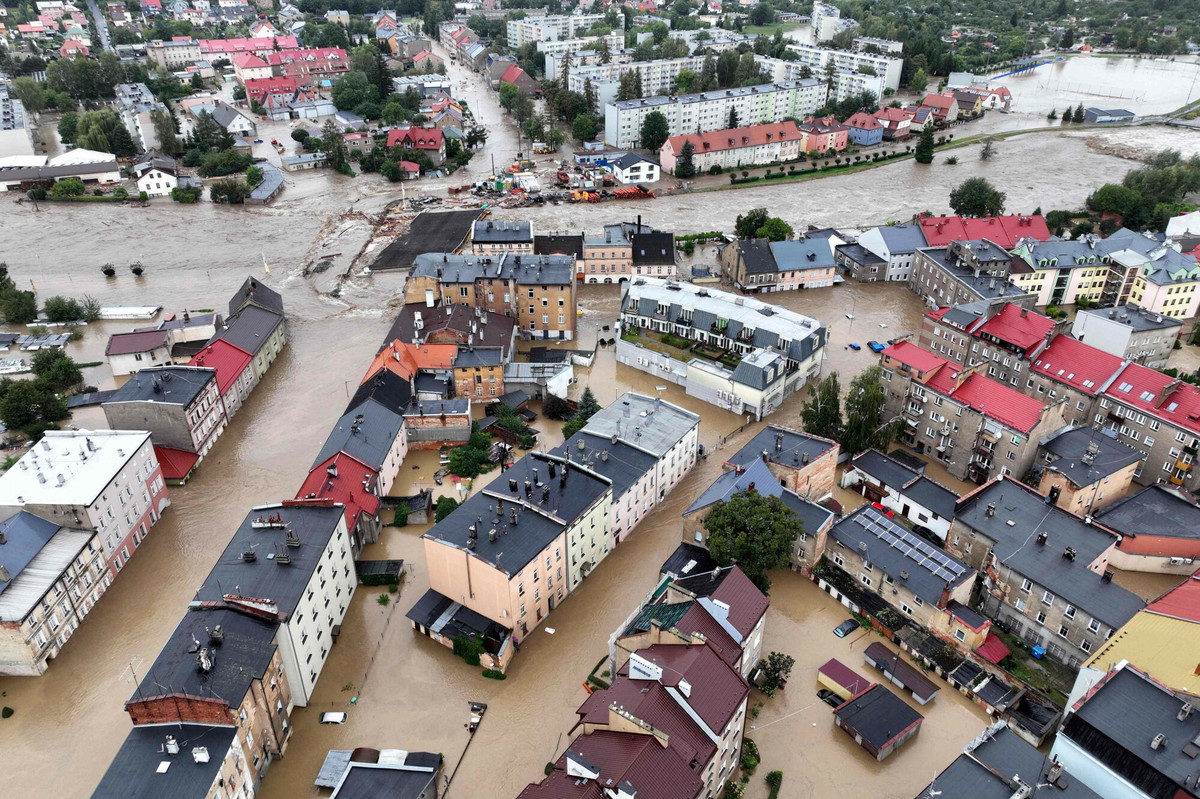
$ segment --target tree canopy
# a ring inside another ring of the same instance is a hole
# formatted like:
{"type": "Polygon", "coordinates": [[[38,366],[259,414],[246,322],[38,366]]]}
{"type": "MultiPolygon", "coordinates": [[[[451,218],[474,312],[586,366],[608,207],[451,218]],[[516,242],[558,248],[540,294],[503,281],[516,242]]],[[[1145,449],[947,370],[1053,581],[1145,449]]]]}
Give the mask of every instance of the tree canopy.
{"type": "Polygon", "coordinates": [[[763,495],[755,491],[748,491],[716,503],[705,518],[703,524],[708,534],[707,543],[710,554],[717,563],[726,566],[736,563],[753,583],[766,594],[771,585],[767,572],[773,569],[786,567],[790,562],[792,547],[804,527],[798,515],[777,497],[763,495]]]}
{"type": "Polygon", "coordinates": [[[874,448],[886,452],[890,444],[898,439],[903,430],[904,423],[901,419],[882,420],[881,415],[886,402],[886,392],[882,382],[882,367],[875,365],[861,372],[851,381],[845,403],[846,418],[840,441],[843,451],[853,456],[867,449],[874,448]]]}
{"type": "Polygon", "coordinates": [[[954,212],[960,216],[975,217],[995,216],[1002,213],[1005,205],[1006,195],[998,190],[984,178],[974,177],[966,180],[952,191],[949,198],[949,203],[954,212]]]}
{"type": "Polygon", "coordinates": [[[656,151],[661,148],[669,136],[669,124],[664,114],[658,111],[653,111],[646,115],[641,126],[641,144],[644,149],[656,151]]]}
{"type": "Polygon", "coordinates": [[[802,419],[805,431],[814,435],[837,441],[841,439],[843,424],[840,401],[840,381],[836,371],[824,377],[812,387],[809,398],[802,405],[802,419]]]}

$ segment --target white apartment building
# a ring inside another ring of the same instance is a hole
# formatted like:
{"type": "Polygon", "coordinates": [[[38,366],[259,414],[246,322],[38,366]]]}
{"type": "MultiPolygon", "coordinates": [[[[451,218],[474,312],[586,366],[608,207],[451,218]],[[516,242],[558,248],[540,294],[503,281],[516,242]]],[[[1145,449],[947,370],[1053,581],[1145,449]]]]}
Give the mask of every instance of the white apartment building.
{"type": "Polygon", "coordinates": [[[589,66],[574,66],[569,72],[567,84],[568,89],[583,94],[589,79],[595,92],[598,106],[603,106],[615,101],[621,77],[626,74],[635,72],[639,74],[643,94],[648,96],[669,94],[679,74],[686,69],[699,75],[704,63],[705,56],[685,56],[687,57],[636,62],[600,64],[589,66]]]}
{"type": "Polygon", "coordinates": [[[559,57],[569,53],[573,55],[585,51],[593,51],[602,46],[603,41],[611,53],[624,47],[624,38],[622,32],[613,32],[608,35],[566,39],[537,41],[537,50],[543,53],[548,57],[552,56],[559,57]]]}
{"type": "Polygon", "coordinates": [[[826,104],[828,86],[822,81],[814,78],[678,96],[663,96],[613,102],[605,107],[605,142],[614,147],[635,149],[641,146],[641,128],[646,115],[656,111],[664,114],[668,123],[668,135],[701,133],[728,128],[731,111],[736,112],[738,126],[777,122],[787,117],[805,118],[826,104]]]}
{"type": "Polygon", "coordinates": [[[0,158],[34,154],[32,130],[26,123],[24,107],[20,100],[10,96],[7,86],[0,86],[0,158]]]}
{"type": "Polygon", "coordinates": [[[24,510],[64,527],[96,531],[107,567],[106,586],[127,562],[170,503],[163,476],[148,432],[124,430],[50,430],[11,468],[0,477],[0,508],[15,512],[24,510]]]}
{"type": "Polygon", "coordinates": [[[157,100],[145,83],[132,83],[130,84],[118,84],[115,88],[115,108],[135,144],[143,151],[159,148],[160,144],[150,115],[154,111],[166,111],[165,106],[157,100]]]}
{"type": "Polygon", "coordinates": [[[95,532],[70,529],[27,512],[19,512],[0,523],[0,619],[0,676],[38,676],[46,671],[49,660],[56,656],[111,582],[105,573],[105,560],[95,532]]]}
{"type": "Polygon", "coordinates": [[[819,2],[814,2],[811,17],[811,22],[813,37],[818,42],[828,41],[841,32],[858,25],[857,21],[851,18],[843,18],[838,8],[830,4],[819,2]]]}
{"type": "Polygon", "coordinates": [[[862,36],[853,38],[852,49],[856,51],[865,51],[868,47],[873,47],[877,49],[882,53],[893,55],[900,55],[903,51],[903,43],[899,41],[886,39],[862,36]]]}
{"type": "Polygon", "coordinates": [[[792,42],[788,47],[799,59],[795,62],[788,62],[809,66],[817,77],[822,77],[827,64],[832,63],[837,70],[852,73],[859,73],[861,68],[867,68],[874,71],[883,81],[884,89],[899,90],[903,58],[891,55],[880,55],[792,42]]]}
{"type": "MultiPolygon", "coordinates": [[[[839,65],[833,73],[831,91],[833,100],[840,101],[869,90],[878,98],[882,98],[887,87],[885,76],[881,74],[874,75],[852,70],[843,69],[839,65]]],[[[805,63],[755,55],[754,60],[770,77],[774,82],[801,80],[806,67],[814,78],[825,79],[824,66],[819,70],[805,63]]]]}
{"type": "Polygon", "coordinates": [[[281,622],[276,639],[291,690],[291,705],[307,706],[333,643],[334,629],[341,625],[357,583],[344,506],[332,500],[291,500],[252,508],[190,604],[194,608],[224,604],[245,612],[281,622]]]}
{"type": "Polygon", "coordinates": [[[551,15],[507,21],[507,39],[509,47],[515,49],[529,43],[576,38],[585,33],[598,23],[604,23],[605,14],[580,14],[576,15],[551,15]]]}

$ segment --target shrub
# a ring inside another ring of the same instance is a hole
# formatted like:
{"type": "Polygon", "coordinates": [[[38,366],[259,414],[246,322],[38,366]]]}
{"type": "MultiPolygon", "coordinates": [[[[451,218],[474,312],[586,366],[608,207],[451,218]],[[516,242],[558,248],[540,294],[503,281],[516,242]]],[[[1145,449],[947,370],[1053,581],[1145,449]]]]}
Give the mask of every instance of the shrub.
{"type": "Polygon", "coordinates": [[[507,675],[498,670],[492,669],[486,669],[482,671],[482,675],[486,678],[495,680],[502,681],[507,679],[507,675]]]}
{"type": "Polygon", "coordinates": [[[148,195],[146,191],[141,191],[138,198],[140,202],[146,202],[148,199],[148,195]]]}
{"type": "Polygon", "coordinates": [[[950,156],[945,159],[945,163],[948,165],[958,165],[958,158],[955,156],[950,156]]]}
{"type": "Polygon", "coordinates": [[[484,650],[482,643],[477,640],[463,636],[459,636],[453,639],[452,649],[455,655],[461,656],[468,665],[476,666],[480,665],[480,656],[484,650]]]}
{"type": "Polygon", "coordinates": [[[100,197],[104,196],[103,190],[99,188],[95,188],[93,191],[93,196],[100,197]]]}
{"type": "Polygon", "coordinates": [[[765,778],[766,783],[772,788],[777,789],[781,786],[783,774],[782,770],[776,770],[768,773],[768,774],[765,778]]]}
{"type": "Polygon", "coordinates": [[[761,761],[759,750],[755,742],[751,739],[745,737],[743,745],[743,750],[741,760],[741,767],[743,771],[749,774],[755,770],[761,761]]]}
{"type": "Polygon", "coordinates": [[[448,496],[443,496],[438,498],[435,507],[435,521],[440,522],[452,513],[460,504],[455,498],[448,496]]]}
{"type": "Polygon", "coordinates": [[[741,799],[744,793],[744,786],[740,784],[735,783],[731,780],[727,780],[724,785],[723,794],[724,799],[741,799]]]}
{"type": "Polygon", "coordinates": [[[119,199],[127,199],[129,196],[128,191],[123,187],[117,187],[113,192],[113,197],[119,199]]]}
{"type": "Polygon", "coordinates": [[[390,594],[394,594],[398,592],[398,587],[399,589],[398,583],[393,582],[388,585],[388,591],[390,594]]]}
{"type": "Polygon", "coordinates": [[[719,165],[713,165],[709,170],[709,175],[719,175],[723,173],[723,168],[719,165]]]}
{"type": "Polygon", "coordinates": [[[377,595],[377,603],[382,606],[388,605],[390,601],[390,597],[387,593],[377,595]]]}
{"type": "Polygon", "coordinates": [[[193,204],[197,202],[201,195],[202,190],[199,186],[183,187],[176,187],[172,189],[171,196],[173,201],[183,204],[193,204]]]}
{"type": "Polygon", "coordinates": [[[547,762],[544,768],[544,775],[548,776],[553,773],[554,767],[554,762],[547,762]]]}
{"type": "Polygon", "coordinates": [[[12,708],[8,706],[4,706],[2,710],[0,710],[0,718],[6,719],[11,717],[15,712],[12,708]]]}

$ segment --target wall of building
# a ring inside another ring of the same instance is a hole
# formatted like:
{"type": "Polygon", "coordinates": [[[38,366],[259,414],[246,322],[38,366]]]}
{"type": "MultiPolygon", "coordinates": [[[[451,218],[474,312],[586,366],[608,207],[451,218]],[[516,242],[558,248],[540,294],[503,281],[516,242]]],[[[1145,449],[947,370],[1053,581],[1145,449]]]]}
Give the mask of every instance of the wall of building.
{"type": "Polygon", "coordinates": [[[666,355],[618,338],[616,356],[617,362],[648,373],[661,380],[667,380],[677,385],[684,385],[687,380],[687,365],[683,362],[672,358],[666,355]]]}
{"type": "Polygon", "coordinates": [[[1070,765],[1070,774],[1081,782],[1106,799],[1147,799],[1147,795],[1120,776],[1064,735],[1057,735],[1051,750],[1052,757],[1070,765]]]}
{"type": "MultiPolygon", "coordinates": [[[[464,443],[470,438],[471,420],[470,413],[464,414],[405,416],[405,427],[408,449],[415,451],[437,449],[447,443],[464,443]]],[[[380,485],[385,485],[382,471],[380,485]]]]}
{"type": "Polygon", "coordinates": [[[455,396],[460,397],[467,397],[486,403],[492,401],[505,393],[503,368],[503,364],[495,366],[479,366],[458,368],[454,369],[455,396]]]}
{"type": "Polygon", "coordinates": [[[1130,493],[1135,474],[1140,466],[1140,462],[1135,462],[1115,473],[1087,485],[1077,487],[1063,474],[1048,467],[1044,469],[1038,488],[1039,494],[1048,495],[1051,489],[1057,487],[1060,492],[1056,505],[1082,517],[1095,512],[1130,493]]]}

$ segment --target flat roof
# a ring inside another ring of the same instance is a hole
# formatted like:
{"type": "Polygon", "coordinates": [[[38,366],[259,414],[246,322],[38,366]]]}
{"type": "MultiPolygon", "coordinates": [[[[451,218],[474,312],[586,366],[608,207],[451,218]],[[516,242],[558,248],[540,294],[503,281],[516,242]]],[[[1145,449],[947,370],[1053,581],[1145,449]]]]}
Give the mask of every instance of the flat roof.
{"type": "Polygon", "coordinates": [[[195,400],[216,377],[215,369],[187,366],[159,366],[145,368],[133,374],[125,384],[116,390],[104,404],[130,402],[150,402],[179,405],[185,407],[195,400]]]}
{"type": "Polygon", "coordinates": [[[597,435],[584,428],[551,452],[565,459],[569,455],[573,461],[586,464],[589,469],[607,478],[612,482],[614,503],[640,481],[644,475],[654,470],[658,462],[655,456],[639,448],[630,445],[619,439],[615,443],[609,438],[597,435]]]}
{"type": "MultiPolygon", "coordinates": [[[[1043,468],[1063,474],[1077,487],[1090,485],[1146,458],[1146,454],[1119,441],[1107,432],[1090,427],[1076,427],[1063,430],[1040,442],[1040,448],[1056,458],[1052,463],[1043,463],[1043,468]]],[[[1200,529],[1195,533],[1200,537],[1200,529]]]]}
{"type": "Polygon", "coordinates": [[[1152,485],[1105,507],[1096,513],[1096,519],[1104,525],[1125,536],[1135,537],[1139,535],[1157,536],[1187,539],[1200,539],[1200,508],[1164,486],[1152,485]]]}
{"type": "Polygon", "coordinates": [[[176,724],[167,726],[137,726],[130,731],[95,791],[91,795],[93,799],[202,799],[207,796],[220,771],[237,731],[235,726],[209,726],[194,724],[176,724]],[[179,754],[167,754],[164,749],[168,736],[179,744],[179,754]],[[203,752],[203,760],[198,762],[197,754],[203,752]]]}
{"type": "Polygon", "coordinates": [[[681,440],[694,428],[698,427],[700,420],[698,415],[663,400],[628,391],[587,420],[584,430],[596,436],[610,438],[615,435],[630,444],[647,451],[660,458],[681,440]]]}
{"type": "Polygon", "coordinates": [[[129,464],[135,454],[151,437],[147,431],[79,430],[47,430],[42,439],[21,456],[16,465],[0,476],[0,505],[90,505],[109,485],[117,474],[129,464]]]}

